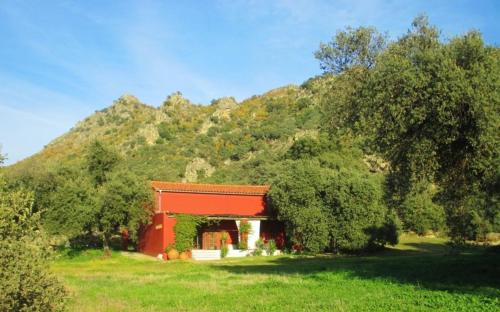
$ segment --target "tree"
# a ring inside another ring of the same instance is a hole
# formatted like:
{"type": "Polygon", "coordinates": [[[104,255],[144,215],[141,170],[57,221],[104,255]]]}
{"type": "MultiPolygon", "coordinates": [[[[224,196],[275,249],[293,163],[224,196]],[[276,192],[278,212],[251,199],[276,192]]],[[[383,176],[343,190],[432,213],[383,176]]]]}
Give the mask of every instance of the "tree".
{"type": "Polygon", "coordinates": [[[48,207],[44,215],[44,224],[47,230],[52,234],[66,235],[70,240],[82,235],[87,234],[91,234],[95,228],[96,220],[96,214],[95,210],[96,204],[96,194],[89,176],[85,171],[78,170],[74,170],[70,173],[66,173],[57,181],[57,185],[51,192],[44,194],[46,198],[45,202],[48,207]]]}
{"type": "Polygon", "coordinates": [[[109,256],[109,242],[112,235],[120,233],[123,228],[127,229],[132,239],[137,239],[139,227],[144,224],[150,221],[152,210],[152,193],[150,187],[141,179],[132,173],[119,171],[113,174],[107,183],[103,185],[98,194],[96,209],[96,225],[103,238],[103,245],[105,254],[109,256]]]}
{"type": "Polygon", "coordinates": [[[326,148],[319,139],[307,137],[296,140],[290,148],[287,153],[287,157],[296,160],[302,158],[311,158],[317,156],[323,152],[326,148]]]}
{"type": "Polygon", "coordinates": [[[92,142],[89,146],[87,150],[86,159],[86,163],[88,171],[92,179],[95,186],[98,187],[106,182],[108,173],[112,171],[119,161],[119,157],[117,153],[113,150],[107,147],[101,142],[96,140],[92,142]]]}
{"type": "Polygon", "coordinates": [[[289,237],[297,248],[312,252],[331,250],[357,251],[382,246],[386,244],[396,244],[398,240],[399,220],[392,215],[382,201],[383,194],[382,185],[376,178],[354,172],[339,172],[326,167],[322,167],[317,160],[300,160],[293,162],[288,162],[282,171],[271,184],[272,186],[268,194],[271,206],[277,214],[279,220],[283,221],[289,237]]]}
{"type": "Polygon", "coordinates": [[[284,170],[278,175],[271,184],[271,188],[268,194],[272,208],[276,211],[279,220],[284,221],[287,234],[291,241],[297,248],[312,252],[319,252],[328,247],[329,241],[329,220],[328,215],[322,200],[321,193],[326,183],[326,178],[328,171],[321,168],[317,162],[313,161],[298,161],[296,162],[290,162],[284,166],[284,170]]]}
{"type": "Polygon", "coordinates": [[[40,224],[40,213],[33,213],[32,207],[33,203],[33,193],[22,189],[10,191],[4,190],[5,182],[0,172],[0,295],[0,310],[5,311],[64,311],[66,292],[62,285],[48,269],[48,261],[51,255],[51,250],[40,224]]]}
{"type": "Polygon", "coordinates": [[[404,196],[404,200],[401,202],[398,210],[405,223],[405,229],[417,232],[419,234],[423,234],[429,230],[438,231],[445,229],[446,217],[444,207],[436,203],[433,199],[437,191],[434,184],[421,186],[417,185],[412,191],[404,196]]]}
{"type": "Polygon", "coordinates": [[[121,234],[121,231],[126,229],[133,242],[137,240],[137,233],[141,225],[150,221],[152,206],[152,192],[144,179],[130,172],[119,170],[119,159],[116,153],[102,145],[102,143],[95,141],[88,147],[86,169],[66,169],[62,168],[52,176],[57,182],[55,187],[47,193],[45,202],[50,207],[44,215],[45,225],[52,234],[61,234],[66,236],[69,240],[87,244],[94,242],[88,238],[101,237],[105,255],[110,255],[110,240],[113,235],[121,234]]]}
{"type": "MultiPolygon", "coordinates": [[[[110,255],[110,240],[112,235],[120,233],[123,228],[126,228],[132,239],[136,239],[138,230],[141,225],[148,222],[151,216],[151,191],[143,180],[131,173],[127,173],[122,171],[115,172],[114,170],[120,159],[117,153],[113,150],[106,147],[99,141],[95,141],[88,147],[87,158],[87,169],[90,177],[94,185],[93,193],[96,198],[95,201],[87,197],[82,188],[74,191],[79,192],[82,196],[77,195],[73,192],[73,196],[79,196],[80,206],[83,210],[87,211],[87,204],[95,204],[88,210],[93,210],[87,219],[94,221],[93,227],[102,236],[103,247],[105,255],[110,255]]],[[[85,226],[84,222],[80,226],[85,226]]]]}
{"type": "Polygon", "coordinates": [[[364,27],[354,28],[348,27],[343,31],[337,31],[335,36],[329,43],[321,43],[319,49],[315,52],[315,56],[320,62],[321,69],[326,73],[339,74],[355,66],[370,68],[374,66],[378,54],[383,51],[386,45],[386,36],[379,33],[376,29],[369,27],[364,27]]]}
{"type": "Polygon", "coordinates": [[[349,113],[343,124],[353,128],[362,124],[362,129],[371,140],[371,147],[391,163],[391,176],[397,177],[391,191],[397,194],[399,204],[403,203],[406,196],[412,192],[416,185],[435,183],[441,191],[434,197],[445,206],[452,237],[457,240],[465,239],[472,220],[472,211],[481,210],[476,215],[490,218],[491,223],[499,208],[498,201],[486,199],[480,207],[471,204],[481,202],[473,199],[486,194],[485,198],[498,198],[498,170],[500,155],[500,138],[497,133],[500,126],[500,96],[498,90],[500,78],[500,53],[498,48],[486,46],[479,33],[473,31],[444,43],[440,41],[438,30],[429,24],[425,15],[416,18],[407,34],[392,44],[378,56],[376,65],[370,70],[365,72],[363,82],[346,101],[349,113]]]}
{"type": "MultiPolygon", "coordinates": [[[[389,220],[389,212],[382,199],[383,195],[382,185],[376,182],[376,180],[368,176],[359,174],[355,172],[340,172],[331,178],[325,190],[325,203],[329,210],[330,220],[330,230],[333,248],[343,250],[352,251],[356,251],[374,247],[388,243],[397,244],[397,233],[390,234],[396,239],[391,240],[387,240],[385,234],[381,235],[385,230],[386,223],[395,223],[396,221],[389,220]]],[[[399,230],[395,227],[394,231],[399,230]]]]}
{"type": "Polygon", "coordinates": [[[2,154],[1,151],[1,144],[0,147],[0,165],[3,165],[6,159],[7,159],[6,155],[2,154]]]}

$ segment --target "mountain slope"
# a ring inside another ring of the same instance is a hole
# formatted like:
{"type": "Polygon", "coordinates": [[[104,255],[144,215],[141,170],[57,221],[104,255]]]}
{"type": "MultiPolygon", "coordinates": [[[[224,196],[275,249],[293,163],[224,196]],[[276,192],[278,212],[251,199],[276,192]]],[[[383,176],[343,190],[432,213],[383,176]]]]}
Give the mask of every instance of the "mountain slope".
{"type": "MultiPolygon", "coordinates": [[[[93,140],[98,139],[119,151],[124,160],[120,165],[149,179],[161,179],[175,181],[208,181],[234,183],[265,183],[269,174],[269,168],[278,163],[296,139],[303,137],[318,137],[322,118],[320,104],[325,85],[331,82],[328,78],[312,79],[301,86],[288,86],[272,90],[260,96],[254,96],[239,103],[232,98],[221,98],[206,106],[193,104],[179,93],[171,94],[158,109],[144,104],[131,95],[124,95],[107,108],[97,112],[80,122],[67,133],[51,142],[40,152],[8,168],[12,175],[64,167],[83,166],[85,148],[93,140]]],[[[363,155],[357,155],[359,164],[363,155]]]]}

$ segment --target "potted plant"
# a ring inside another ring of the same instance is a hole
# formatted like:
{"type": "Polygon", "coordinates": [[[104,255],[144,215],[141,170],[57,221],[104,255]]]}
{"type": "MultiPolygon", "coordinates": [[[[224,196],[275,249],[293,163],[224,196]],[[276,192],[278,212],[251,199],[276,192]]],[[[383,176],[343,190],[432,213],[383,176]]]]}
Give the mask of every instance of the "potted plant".
{"type": "Polygon", "coordinates": [[[229,252],[229,249],[227,245],[223,245],[221,248],[220,252],[221,254],[220,253],[221,258],[225,258],[229,252]]]}
{"type": "Polygon", "coordinates": [[[167,255],[169,260],[173,260],[178,259],[179,255],[178,251],[175,248],[173,244],[169,244],[171,245],[167,246],[166,251],[167,255]]]}
{"type": "Polygon", "coordinates": [[[242,220],[240,223],[239,230],[240,236],[240,240],[238,245],[239,249],[245,250],[248,249],[248,236],[250,232],[251,234],[251,224],[246,220],[242,220]]]}
{"type": "Polygon", "coordinates": [[[182,251],[179,255],[179,259],[182,260],[190,259],[189,258],[189,252],[187,251],[182,251]]]}
{"type": "Polygon", "coordinates": [[[221,246],[225,246],[228,239],[229,239],[229,235],[228,232],[224,231],[221,234],[221,239],[220,237],[221,242],[221,246]]]}
{"type": "Polygon", "coordinates": [[[227,255],[229,251],[229,249],[226,243],[229,238],[229,236],[228,232],[224,231],[221,234],[221,239],[220,237],[221,243],[221,258],[225,258],[227,255]]]}

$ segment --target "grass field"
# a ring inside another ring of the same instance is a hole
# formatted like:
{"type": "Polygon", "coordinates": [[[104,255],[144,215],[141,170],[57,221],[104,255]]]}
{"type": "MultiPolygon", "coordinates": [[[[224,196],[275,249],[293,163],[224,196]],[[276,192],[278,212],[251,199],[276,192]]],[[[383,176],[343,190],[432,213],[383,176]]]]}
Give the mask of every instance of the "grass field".
{"type": "Polygon", "coordinates": [[[100,251],[94,250],[77,253],[61,254],[54,264],[53,269],[65,282],[71,294],[70,310],[75,311],[500,311],[500,253],[496,250],[476,247],[467,249],[459,255],[450,254],[442,239],[431,238],[403,237],[401,243],[395,248],[370,256],[327,256],[309,257],[287,256],[243,258],[201,263],[190,261],[160,262],[152,258],[132,253],[114,253],[111,258],[103,259],[100,251]]]}

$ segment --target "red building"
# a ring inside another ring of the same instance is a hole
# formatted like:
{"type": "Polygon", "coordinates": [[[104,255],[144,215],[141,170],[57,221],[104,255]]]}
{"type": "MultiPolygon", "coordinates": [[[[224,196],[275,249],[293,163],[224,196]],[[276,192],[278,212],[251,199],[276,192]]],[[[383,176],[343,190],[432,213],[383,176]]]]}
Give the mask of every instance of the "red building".
{"type": "Polygon", "coordinates": [[[185,214],[202,215],[212,220],[217,220],[211,226],[199,229],[195,244],[197,249],[213,250],[220,248],[220,234],[226,231],[229,235],[228,243],[230,249],[236,250],[239,238],[238,229],[241,221],[250,223],[252,230],[248,237],[248,249],[255,249],[255,242],[260,238],[265,240],[274,239],[280,249],[284,244],[284,232],[283,225],[274,219],[266,204],[266,194],[269,190],[269,186],[225,185],[163,182],[159,181],[152,181],[151,185],[155,193],[155,212],[152,222],[141,233],[139,248],[141,252],[155,256],[165,251],[168,245],[175,243],[174,225],[176,224],[176,214],[185,214]]]}

